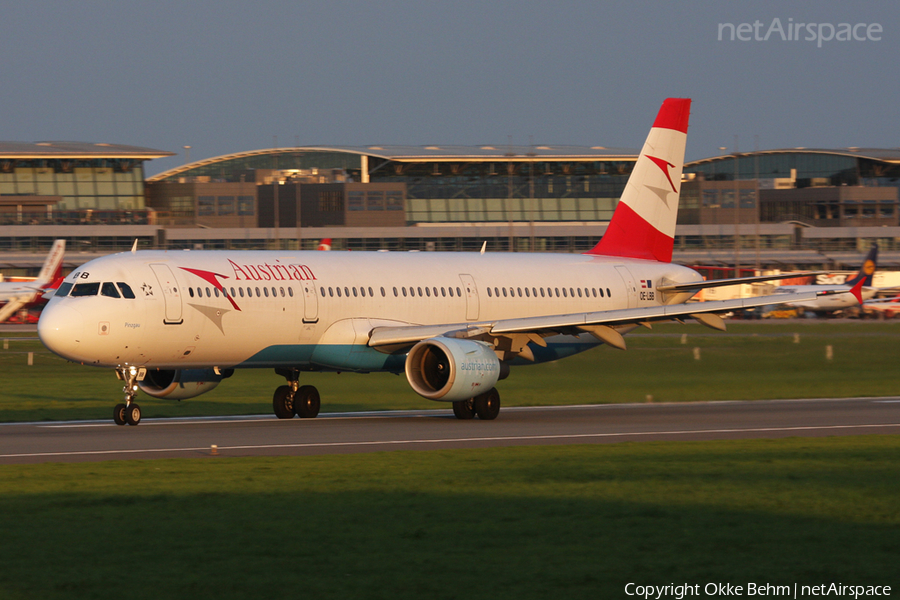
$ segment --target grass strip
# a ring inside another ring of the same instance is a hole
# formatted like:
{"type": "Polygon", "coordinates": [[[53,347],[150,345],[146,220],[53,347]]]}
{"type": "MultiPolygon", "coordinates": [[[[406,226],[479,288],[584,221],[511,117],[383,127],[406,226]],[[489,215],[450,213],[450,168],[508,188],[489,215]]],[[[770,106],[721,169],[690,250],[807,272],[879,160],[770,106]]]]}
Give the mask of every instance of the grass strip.
{"type": "Polygon", "coordinates": [[[794,584],[846,583],[896,585],[900,543],[900,478],[896,477],[900,435],[803,439],[634,443],[608,445],[505,448],[306,457],[226,458],[0,466],[0,597],[11,600],[38,598],[431,598],[624,598],[625,583],[655,584],[716,582],[794,584]]]}
{"type": "MultiPolygon", "coordinates": [[[[720,333],[695,325],[663,325],[627,335],[627,352],[602,347],[553,363],[513,368],[511,376],[498,384],[504,406],[590,403],[643,402],[650,398],[656,402],[895,395],[900,381],[895,359],[900,323],[729,323],[729,333],[720,333]],[[832,348],[833,359],[827,359],[827,346],[832,348]]],[[[0,351],[0,421],[25,421],[110,418],[113,405],[122,400],[121,388],[112,371],[69,363],[47,352],[37,340],[11,341],[7,350],[0,351]],[[26,366],[28,351],[33,353],[33,366],[26,366]]],[[[243,369],[206,395],[180,402],[154,399],[140,393],[138,399],[146,416],[186,416],[270,413],[273,390],[284,381],[269,369],[243,369]]],[[[444,405],[424,400],[412,392],[404,377],[386,374],[312,373],[301,376],[301,382],[319,387],[323,412],[428,408],[438,408],[444,405]]]]}

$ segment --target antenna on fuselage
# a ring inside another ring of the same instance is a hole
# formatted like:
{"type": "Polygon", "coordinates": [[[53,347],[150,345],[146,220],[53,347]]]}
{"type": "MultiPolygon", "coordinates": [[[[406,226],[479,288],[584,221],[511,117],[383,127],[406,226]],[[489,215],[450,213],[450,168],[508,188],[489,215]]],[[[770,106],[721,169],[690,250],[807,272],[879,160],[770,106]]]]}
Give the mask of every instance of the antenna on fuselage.
{"type": "Polygon", "coordinates": [[[137,248],[138,244],[138,238],[135,238],[131,251],[132,254],[136,253],[137,248]]]}

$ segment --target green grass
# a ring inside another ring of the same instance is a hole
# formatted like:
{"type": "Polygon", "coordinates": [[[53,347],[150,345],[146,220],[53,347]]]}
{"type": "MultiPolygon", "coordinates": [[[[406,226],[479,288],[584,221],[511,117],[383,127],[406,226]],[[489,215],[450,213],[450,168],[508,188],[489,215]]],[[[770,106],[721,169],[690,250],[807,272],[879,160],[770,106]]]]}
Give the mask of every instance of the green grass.
{"type": "Polygon", "coordinates": [[[896,586],[900,544],[900,480],[897,476],[900,435],[809,439],[655,443],[383,453],[338,456],[172,460],[0,466],[0,597],[10,600],[40,598],[458,598],[625,598],[625,583],[657,584],[715,582],[793,584],[847,583],[896,586]]]}
{"type": "MultiPolygon", "coordinates": [[[[681,401],[896,395],[900,376],[896,363],[900,323],[827,322],[763,323],[729,323],[729,333],[715,332],[695,324],[655,326],[651,332],[643,329],[626,336],[629,349],[625,352],[603,347],[555,363],[513,368],[511,376],[498,384],[504,406],[618,402],[644,402],[649,395],[657,402],[681,401]],[[833,346],[834,359],[826,360],[827,345],[833,346]],[[700,361],[694,359],[694,348],[700,348],[700,361]]],[[[121,400],[121,385],[110,370],[73,365],[49,353],[36,341],[12,341],[8,350],[0,350],[0,421],[109,418],[112,406],[121,400]],[[34,367],[26,366],[28,351],[34,352],[34,367]]],[[[270,413],[272,392],[283,380],[268,369],[239,370],[209,394],[180,402],[138,396],[145,416],[177,416],[270,413]]],[[[411,391],[404,377],[382,374],[304,374],[301,382],[319,387],[323,412],[417,408],[439,408],[445,405],[424,400],[411,391]]]]}

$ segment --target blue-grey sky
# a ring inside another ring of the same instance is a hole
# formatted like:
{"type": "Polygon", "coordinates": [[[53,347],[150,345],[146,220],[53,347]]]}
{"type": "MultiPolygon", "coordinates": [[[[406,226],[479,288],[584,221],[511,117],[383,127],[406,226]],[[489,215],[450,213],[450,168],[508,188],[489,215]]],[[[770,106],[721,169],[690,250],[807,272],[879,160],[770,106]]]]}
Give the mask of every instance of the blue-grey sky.
{"type": "Polygon", "coordinates": [[[343,1],[261,0],[48,1],[4,2],[0,28],[2,141],[70,140],[134,145],[180,153],[177,157],[152,161],[145,166],[149,175],[184,163],[184,146],[191,145],[190,160],[255,149],[292,145],[563,144],[640,148],[661,100],[669,95],[694,98],[686,158],[696,159],[719,154],[719,147],[744,150],[792,147],[900,147],[899,73],[900,5],[893,0],[828,1],[804,3],[765,1],[610,2],[570,0],[343,1]],[[831,24],[840,36],[840,23],[865,24],[852,30],[865,41],[827,40],[831,24]],[[798,28],[801,40],[783,40],[774,20],[786,36],[798,28]]]}

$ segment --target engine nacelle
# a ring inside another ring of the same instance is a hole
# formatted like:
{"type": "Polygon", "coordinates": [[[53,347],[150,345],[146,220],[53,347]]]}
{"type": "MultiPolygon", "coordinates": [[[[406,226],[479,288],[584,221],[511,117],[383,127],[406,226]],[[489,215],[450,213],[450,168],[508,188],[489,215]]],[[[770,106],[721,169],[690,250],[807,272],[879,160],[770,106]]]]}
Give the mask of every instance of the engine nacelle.
{"type": "Polygon", "coordinates": [[[490,345],[477,341],[440,337],[420,341],[409,352],[405,366],[405,370],[408,381],[415,392],[428,399],[440,401],[452,401],[467,400],[492,389],[501,377],[501,363],[490,345]]]}
{"type": "Polygon", "coordinates": [[[165,398],[175,400],[181,400],[195,397],[212,390],[225,378],[230,377],[234,370],[224,370],[217,374],[214,369],[160,370],[152,370],[148,369],[144,379],[138,383],[139,388],[148,395],[157,398],[165,398]]]}

